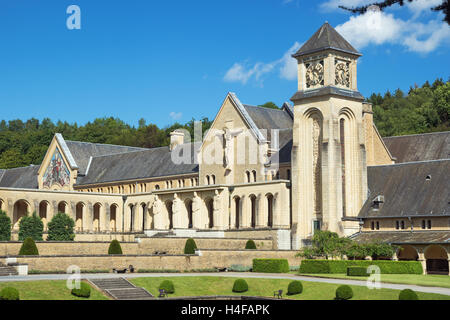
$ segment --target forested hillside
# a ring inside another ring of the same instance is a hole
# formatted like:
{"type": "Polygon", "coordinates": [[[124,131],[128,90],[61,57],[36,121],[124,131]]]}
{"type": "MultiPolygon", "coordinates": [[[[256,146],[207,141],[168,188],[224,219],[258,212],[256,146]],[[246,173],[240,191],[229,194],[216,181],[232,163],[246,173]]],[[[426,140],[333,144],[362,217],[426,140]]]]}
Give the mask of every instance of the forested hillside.
{"type": "MultiPolygon", "coordinates": [[[[194,119],[185,124],[176,123],[170,127],[160,128],[153,124],[147,124],[145,120],[141,119],[137,128],[129,125],[116,118],[107,118],[97,119],[84,125],[80,126],[75,123],[61,122],[54,123],[48,118],[41,121],[33,118],[24,122],[20,120],[0,121],[0,168],[11,168],[36,164],[40,164],[55,133],[61,133],[66,140],[70,140],[143,147],[148,148],[169,145],[169,133],[178,128],[184,128],[190,131],[193,138],[193,131],[194,119]]],[[[382,136],[402,135],[450,130],[450,82],[438,79],[431,85],[427,82],[420,87],[416,85],[406,94],[398,89],[394,93],[386,92],[383,96],[379,94],[372,94],[367,100],[373,104],[374,120],[382,136]]],[[[203,122],[203,131],[209,128],[212,122],[204,117],[203,122]]],[[[272,103],[266,103],[263,107],[277,107],[272,103]]]]}

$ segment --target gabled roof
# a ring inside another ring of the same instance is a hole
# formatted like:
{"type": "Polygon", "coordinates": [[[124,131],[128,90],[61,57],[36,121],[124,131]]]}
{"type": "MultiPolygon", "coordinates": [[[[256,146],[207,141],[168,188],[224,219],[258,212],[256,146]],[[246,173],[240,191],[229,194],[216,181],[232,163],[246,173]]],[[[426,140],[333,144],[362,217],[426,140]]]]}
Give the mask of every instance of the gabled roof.
{"type": "Polygon", "coordinates": [[[38,189],[38,181],[37,179],[39,168],[41,166],[33,165],[31,166],[11,169],[3,170],[2,169],[3,173],[0,173],[0,188],[11,188],[34,189],[38,189]]]}
{"type": "Polygon", "coordinates": [[[82,142],[76,141],[69,141],[65,141],[65,142],[70,153],[78,166],[79,175],[83,175],[87,173],[87,170],[89,163],[91,157],[96,157],[110,155],[133,152],[146,150],[150,149],[142,148],[125,146],[105,144],[93,143],[82,142]]]}
{"type": "Polygon", "coordinates": [[[445,132],[423,134],[391,137],[383,138],[384,142],[391,153],[396,159],[396,163],[445,159],[450,159],[450,131],[445,132]]]}
{"type": "Polygon", "coordinates": [[[292,56],[296,57],[320,51],[328,49],[332,49],[343,52],[351,54],[358,56],[362,55],[349,43],[332,27],[327,22],[322,25],[306,43],[292,56]]]}
{"type": "Polygon", "coordinates": [[[276,129],[287,129],[292,128],[293,124],[293,120],[290,116],[288,112],[284,110],[278,109],[267,108],[259,106],[243,105],[248,114],[256,125],[259,130],[263,129],[267,130],[276,129]]]}
{"type": "Polygon", "coordinates": [[[450,164],[450,160],[438,160],[434,161],[427,161],[368,167],[367,168],[369,195],[367,200],[360,211],[359,217],[363,218],[390,217],[425,216],[450,216],[450,184],[449,180],[450,164]],[[373,200],[380,195],[384,196],[384,202],[378,210],[373,207],[373,200]]]}
{"type": "Polygon", "coordinates": [[[177,164],[172,161],[172,154],[169,147],[161,147],[132,152],[116,154],[104,156],[93,157],[90,163],[89,172],[85,177],[78,177],[77,186],[101,183],[106,183],[159,177],[198,173],[198,164],[195,164],[194,158],[196,154],[194,144],[185,144],[176,147],[172,152],[181,156],[186,149],[178,149],[181,148],[191,148],[191,155],[190,164],[177,164]]]}

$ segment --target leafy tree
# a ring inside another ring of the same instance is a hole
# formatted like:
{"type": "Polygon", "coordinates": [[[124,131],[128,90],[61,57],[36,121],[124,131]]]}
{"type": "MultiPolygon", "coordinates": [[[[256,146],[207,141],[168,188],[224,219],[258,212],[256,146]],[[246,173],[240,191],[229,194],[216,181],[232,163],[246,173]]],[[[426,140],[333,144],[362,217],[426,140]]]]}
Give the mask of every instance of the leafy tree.
{"type": "Polygon", "coordinates": [[[194,239],[190,238],[188,239],[187,240],[185,244],[184,253],[185,254],[195,254],[195,250],[197,249],[196,243],[195,243],[194,239]]]}
{"type": "Polygon", "coordinates": [[[275,109],[281,109],[273,102],[268,102],[262,105],[258,105],[261,107],[275,109]]]}
{"type": "MultiPolygon", "coordinates": [[[[371,6],[377,6],[381,10],[382,10],[395,4],[399,4],[401,6],[405,5],[405,0],[383,0],[385,1],[371,3],[363,6],[351,8],[344,6],[340,5],[339,8],[356,13],[361,14],[367,12],[371,6]]],[[[450,24],[449,0],[442,0],[441,4],[430,9],[433,11],[439,11],[443,12],[445,16],[444,21],[450,24]]],[[[416,0],[406,0],[409,2],[418,1],[416,0]]]]}
{"type": "Polygon", "coordinates": [[[11,220],[8,216],[5,211],[0,210],[0,241],[10,241],[11,237],[11,220]]]}
{"type": "Polygon", "coordinates": [[[42,241],[43,229],[43,223],[40,217],[38,217],[35,211],[32,215],[28,215],[22,218],[19,224],[19,241],[23,241],[27,238],[31,238],[35,241],[42,241]]]}
{"type": "Polygon", "coordinates": [[[73,241],[75,237],[74,231],[74,227],[75,223],[71,217],[64,213],[57,213],[51,220],[48,224],[48,236],[47,241],[73,241]]]}

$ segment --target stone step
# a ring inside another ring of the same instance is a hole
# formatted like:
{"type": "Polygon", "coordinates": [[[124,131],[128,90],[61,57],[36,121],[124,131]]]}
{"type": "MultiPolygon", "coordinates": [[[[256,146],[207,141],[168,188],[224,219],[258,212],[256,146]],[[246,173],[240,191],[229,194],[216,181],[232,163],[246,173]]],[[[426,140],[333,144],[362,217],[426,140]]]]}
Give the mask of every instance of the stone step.
{"type": "Polygon", "coordinates": [[[0,268],[0,276],[5,276],[18,275],[17,270],[13,267],[3,266],[1,267],[0,268]]]}
{"type": "Polygon", "coordinates": [[[123,278],[117,278],[113,279],[94,279],[90,280],[92,283],[98,287],[103,290],[109,289],[126,288],[135,288],[135,286],[125,279],[123,278]]]}
{"type": "Polygon", "coordinates": [[[106,292],[117,300],[130,300],[151,299],[154,297],[148,292],[142,288],[131,288],[127,289],[116,289],[106,290],[106,292]]]}

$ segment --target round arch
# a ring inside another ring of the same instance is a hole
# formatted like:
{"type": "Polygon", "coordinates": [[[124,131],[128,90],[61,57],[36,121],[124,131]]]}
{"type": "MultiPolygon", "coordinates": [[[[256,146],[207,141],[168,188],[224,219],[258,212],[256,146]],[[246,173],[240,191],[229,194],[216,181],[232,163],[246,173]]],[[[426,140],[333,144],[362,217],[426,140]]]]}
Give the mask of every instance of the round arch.
{"type": "Polygon", "coordinates": [[[424,251],[424,255],[426,262],[427,274],[442,274],[449,275],[449,267],[448,254],[445,248],[437,244],[433,244],[426,247],[424,251]]]}
{"type": "Polygon", "coordinates": [[[269,193],[264,197],[266,197],[267,207],[267,226],[270,228],[274,227],[273,226],[273,221],[274,203],[274,198],[273,194],[269,193]]]}
{"type": "Polygon", "coordinates": [[[399,261],[417,261],[419,257],[417,249],[411,245],[406,245],[401,245],[397,252],[397,257],[399,261]]]}
{"type": "Polygon", "coordinates": [[[30,210],[30,205],[27,201],[22,199],[15,202],[13,212],[13,219],[12,223],[13,227],[14,230],[18,230],[20,221],[23,217],[27,216],[30,210]]]}
{"type": "Polygon", "coordinates": [[[63,201],[62,201],[58,203],[58,213],[66,213],[67,205],[68,207],[67,202],[63,201]]]}
{"type": "Polygon", "coordinates": [[[81,202],[78,202],[76,205],[75,224],[75,230],[79,232],[82,232],[83,230],[83,224],[86,207],[85,203],[81,202]]]}
{"type": "Polygon", "coordinates": [[[102,206],[100,203],[95,203],[93,207],[93,228],[95,232],[99,232],[100,230],[100,213],[102,206]]]}
{"type": "Polygon", "coordinates": [[[257,202],[256,204],[257,197],[253,194],[249,196],[251,209],[251,225],[250,223],[251,228],[255,228],[256,226],[256,215],[257,207],[256,209],[257,202]]]}
{"type": "Polygon", "coordinates": [[[192,229],[194,224],[193,223],[193,211],[192,206],[193,202],[192,199],[189,198],[184,201],[184,202],[187,214],[188,220],[188,228],[191,229],[192,229]]]}
{"type": "Polygon", "coordinates": [[[235,196],[233,199],[234,208],[235,220],[235,228],[238,229],[240,228],[241,222],[241,199],[239,196],[235,196]]]}
{"type": "Polygon", "coordinates": [[[173,202],[170,200],[169,200],[165,202],[165,206],[168,214],[169,224],[169,230],[172,229],[173,229],[173,202]]]}
{"type": "Polygon", "coordinates": [[[117,219],[118,205],[114,203],[110,205],[110,222],[109,220],[110,228],[111,232],[117,232],[117,219]]]}

